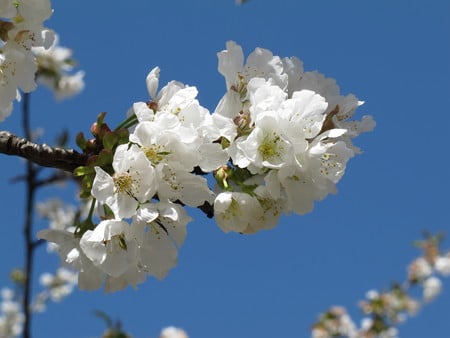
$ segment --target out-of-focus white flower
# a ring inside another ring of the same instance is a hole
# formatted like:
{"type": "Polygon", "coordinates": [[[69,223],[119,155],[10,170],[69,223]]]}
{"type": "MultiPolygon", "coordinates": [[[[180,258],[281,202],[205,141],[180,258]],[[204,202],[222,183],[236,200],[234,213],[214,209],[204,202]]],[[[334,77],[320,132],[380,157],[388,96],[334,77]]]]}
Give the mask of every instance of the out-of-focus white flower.
{"type": "Polygon", "coordinates": [[[51,16],[52,12],[49,0],[42,0],[36,1],[25,0],[17,2],[7,1],[3,1],[0,10],[0,15],[9,19],[4,24],[2,28],[3,32],[0,38],[4,41],[0,48],[0,121],[4,120],[12,111],[12,102],[20,98],[19,89],[25,92],[31,92],[36,88],[35,79],[35,74],[37,70],[37,66],[35,58],[32,52],[32,47],[38,47],[49,48],[53,42],[54,38],[54,33],[43,27],[43,22],[51,16]]]}
{"type": "Polygon", "coordinates": [[[441,291],[442,287],[442,283],[440,279],[436,277],[432,276],[426,279],[423,283],[423,297],[425,301],[430,301],[434,299],[441,291]]]}
{"type": "Polygon", "coordinates": [[[440,256],[436,259],[435,263],[434,267],[435,266],[436,271],[444,276],[449,276],[450,274],[450,256],[448,255],[446,256],[440,256]]]}
{"type": "Polygon", "coordinates": [[[398,333],[399,335],[398,329],[394,328],[395,327],[391,327],[386,330],[380,333],[378,338],[399,338],[398,333]]]}
{"type": "MultiPolygon", "coordinates": [[[[56,199],[52,199],[45,202],[41,202],[37,203],[37,210],[41,217],[49,220],[49,229],[60,230],[71,232],[75,232],[75,219],[77,215],[75,208],[71,205],[63,204],[62,200],[56,199]]],[[[58,250],[58,245],[51,242],[47,242],[47,250],[50,252],[58,250]]]]}
{"type": "Polygon", "coordinates": [[[183,330],[182,329],[171,326],[163,329],[162,330],[160,334],[159,338],[188,338],[188,337],[187,333],[183,330]]]}
{"type": "Polygon", "coordinates": [[[37,235],[39,239],[43,239],[56,244],[57,251],[64,265],[67,264],[79,271],[78,278],[78,286],[80,289],[91,290],[97,289],[101,287],[103,279],[102,271],[96,266],[93,263],[84,253],[80,247],[80,239],[73,234],[75,233],[64,230],[59,230],[48,229],[44,230],[41,230],[37,235]]]}
{"type": "Polygon", "coordinates": [[[357,338],[357,331],[356,326],[344,308],[337,306],[332,306],[325,314],[321,315],[319,322],[315,324],[312,333],[312,338],[323,338],[340,337],[357,338]]]}
{"type": "Polygon", "coordinates": [[[63,267],[62,267],[57,270],[55,274],[45,273],[41,275],[40,280],[41,285],[47,288],[49,292],[50,298],[53,301],[58,302],[68,295],[73,291],[73,287],[77,284],[77,274],[73,271],[63,267]]]}
{"type": "Polygon", "coordinates": [[[45,202],[41,202],[37,203],[37,210],[41,217],[48,219],[50,221],[49,226],[50,229],[57,229],[64,230],[69,228],[74,225],[74,219],[76,215],[75,207],[63,204],[61,200],[57,199],[52,199],[45,202]]]}
{"type": "Polygon", "coordinates": [[[15,300],[15,295],[13,290],[4,287],[1,291],[2,301],[0,305],[0,337],[5,338],[9,338],[18,337],[22,333],[25,317],[22,312],[22,308],[21,303],[15,300]]]}
{"type": "Polygon", "coordinates": [[[433,270],[433,268],[429,262],[423,257],[419,257],[410,264],[409,269],[409,280],[414,281],[419,281],[419,282],[427,278],[432,274],[433,270]]]}
{"type": "Polygon", "coordinates": [[[55,89],[55,93],[56,99],[61,100],[74,96],[78,94],[83,90],[85,85],[84,82],[84,77],[85,73],[83,71],[79,71],[72,75],[65,75],[61,76],[55,89]]]}
{"type": "Polygon", "coordinates": [[[366,294],[366,298],[369,300],[373,300],[378,298],[379,296],[379,292],[377,290],[371,289],[373,290],[369,290],[366,294]]]}
{"type": "Polygon", "coordinates": [[[84,89],[84,71],[79,71],[74,74],[70,74],[74,67],[75,62],[72,56],[72,50],[59,46],[59,39],[56,34],[55,40],[51,47],[48,49],[41,47],[36,47],[32,49],[36,57],[38,67],[37,74],[37,81],[43,84],[54,92],[56,99],[61,100],[76,95],[84,89]]]}
{"type": "Polygon", "coordinates": [[[361,329],[353,336],[349,336],[349,338],[373,337],[380,338],[398,338],[398,331],[397,329],[393,327],[389,327],[383,331],[381,332],[376,331],[376,335],[375,336],[373,330],[372,330],[374,323],[373,319],[371,318],[366,318],[368,317],[362,319],[361,324],[361,329]]]}
{"type": "Polygon", "coordinates": [[[60,267],[55,274],[47,273],[42,273],[39,279],[41,284],[45,289],[36,295],[35,299],[31,305],[32,311],[37,312],[41,312],[45,311],[47,302],[51,300],[55,302],[60,302],[64,298],[68,296],[72,292],[74,287],[77,283],[77,279],[78,273],[63,267],[60,267]]]}

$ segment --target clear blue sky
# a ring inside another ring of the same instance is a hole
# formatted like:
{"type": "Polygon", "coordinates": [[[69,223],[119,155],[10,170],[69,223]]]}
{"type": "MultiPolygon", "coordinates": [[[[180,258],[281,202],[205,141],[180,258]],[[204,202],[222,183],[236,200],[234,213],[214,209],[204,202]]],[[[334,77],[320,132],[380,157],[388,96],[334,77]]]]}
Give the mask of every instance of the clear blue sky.
{"type": "MultiPolygon", "coordinates": [[[[86,74],[86,90],[76,98],[55,105],[47,90],[38,90],[31,99],[33,126],[44,128],[43,142],[53,143],[55,132],[68,127],[74,136],[78,131],[87,131],[99,112],[106,111],[112,126],[120,122],[133,102],[148,99],[144,79],[151,68],[160,66],[162,84],[174,79],[199,87],[199,101],[212,111],[225,90],[225,82],[217,70],[216,53],[224,48],[227,40],[233,39],[243,46],[247,54],[257,47],[266,47],[281,56],[299,56],[307,70],[317,70],[337,80],[344,94],[353,93],[366,102],[358,114],[372,114],[378,123],[375,131],[356,140],[365,152],[350,161],[346,174],[338,186],[339,193],[316,205],[314,212],[306,216],[285,217],[276,229],[249,236],[222,233],[213,222],[194,210],[195,221],[189,225],[187,240],[180,254],[179,265],[162,282],[150,279],[137,289],[106,295],[101,292],[76,292],[60,304],[51,304],[44,314],[36,315],[33,325],[35,337],[86,338],[100,335],[104,328],[103,322],[92,315],[92,310],[101,310],[122,321],[125,328],[137,338],[157,337],[161,328],[168,325],[182,326],[193,338],[242,338],[309,337],[309,329],[319,314],[332,305],[345,305],[353,315],[358,315],[357,303],[371,288],[386,289],[393,280],[404,280],[407,265],[418,253],[411,244],[424,230],[449,232],[450,162],[448,152],[450,116],[450,2],[446,0],[344,1],[253,0],[239,8],[232,0],[136,1],[53,1],[55,13],[47,25],[59,32],[61,44],[71,47],[86,74]]],[[[22,160],[2,156],[0,170],[1,212],[3,220],[0,230],[0,285],[6,285],[9,270],[22,264],[21,228],[23,220],[23,185],[10,185],[9,178],[24,170],[22,160]]],[[[401,338],[449,338],[450,282],[445,280],[443,294],[400,328],[401,338]]],[[[56,267],[58,259],[41,251],[37,271],[50,271],[56,267]]],[[[17,109],[0,128],[21,134],[20,115],[17,109]]],[[[70,201],[73,190],[58,189],[56,193],[70,201]]],[[[51,196],[54,191],[46,190],[38,194],[41,199],[51,196]]],[[[449,238],[443,245],[450,248],[449,238]]]]}

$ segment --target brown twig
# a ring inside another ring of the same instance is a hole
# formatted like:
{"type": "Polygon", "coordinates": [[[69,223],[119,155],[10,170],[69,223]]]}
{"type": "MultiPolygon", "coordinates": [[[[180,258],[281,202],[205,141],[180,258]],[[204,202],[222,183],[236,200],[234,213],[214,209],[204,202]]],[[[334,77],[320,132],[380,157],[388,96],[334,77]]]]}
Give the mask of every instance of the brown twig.
{"type": "Polygon", "coordinates": [[[72,149],[64,149],[56,147],[52,147],[45,144],[37,144],[31,141],[27,138],[21,138],[7,131],[0,131],[0,153],[22,157],[40,166],[49,167],[71,172],[79,166],[85,165],[87,160],[87,155],[79,153],[72,149]]]}

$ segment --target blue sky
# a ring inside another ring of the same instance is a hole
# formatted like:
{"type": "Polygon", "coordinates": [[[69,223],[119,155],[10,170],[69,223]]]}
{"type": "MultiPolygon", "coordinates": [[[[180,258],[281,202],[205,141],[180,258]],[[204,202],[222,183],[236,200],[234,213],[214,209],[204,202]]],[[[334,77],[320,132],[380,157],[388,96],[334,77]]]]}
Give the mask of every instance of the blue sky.
{"type": "MultiPolygon", "coordinates": [[[[217,71],[217,52],[223,49],[227,40],[235,40],[249,53],[256,47],[264,47],[281,56],[296,56],[303,60],[306,70],[316,70],[336,79],[344,94],[353,93],[365,102],[358,115],[372,114],[377,122],[376,130],[355,141],[365,152],[350,161],[346,174],[338,186],[339,193],[317,204],[310,215],[285,217],[276,229],[249,236],[222,233],[213,222],[194,210],[190,214],[196,220],[189,225],[187,240],[180,253],[179,264],[163,282],[150,279],[137,289],[106,295],[102,291],[76,292],[60,304],[51,304],[44,314],[36,315],[33,325],[35,337],[77,338],[99,336],[104,328],[103,322],[92,315],[92,310],[101,310],[122,321],[124,327],[137,338],[157,337],[161,328],[168,325],[182,326],[193,338],[238,338],[309,337],[309,329],[319,314],[332,305],[344,305],[358,319],[357,304],[367,290],[387,288],[392,281],[404,279],[407,265],[418,253],[411,241],[420,238],[423,230],[449,232],[448,193],[450,189],[448,146],[450,118],[450,2],[444,0],[340,1],[252,0],[240,8],[231,0],[149,1],[138,0],[130,2],[76,1],[53,2],[55,13],[46,25],[59,32],[61,44],[73,48],[81,67],[86,73],[86,89],[79,97],[60,103],[54,103],[51,94],[44,89],[36,91],[31,98],[33,127],[45,129],[42,142],[52,143],[57,132],[68,127],[73,136],[79,131],[87,132],[99,112],[106,111],[111,126],[119,123],[132,103],[147,99],[145,77],[153,66],[160,66],[162,84],[174,79],[198,87],[200,102],[212,111],[225,90],[225,81],[217,71]]],[[[23,161],[2,156],[0,170],[1,212],[4,221],[0,228],[1,284],[6,286],[9,270],[22,264],[21,226],[23,222],[24,189],[21,184],[11,185],[8,179],[23,170],[23,161]]],[[[445,280],[443,294],[400,328],[401,338],[447,338],[449,333],[450,282],[445,280]]],[[[37,271],[50,271],[57,266],[58,257],[49,256],[42,250],[38,256],[37,271]]],[[[19,105],[1,128],[21,135],[19,105]]],[[[74,193],[71,189],[47,190],[39,192],[39,200],[56,195],[70,202],[74,193]]],[[[448,238],[443,247],[450,247],[448,238]]]]}

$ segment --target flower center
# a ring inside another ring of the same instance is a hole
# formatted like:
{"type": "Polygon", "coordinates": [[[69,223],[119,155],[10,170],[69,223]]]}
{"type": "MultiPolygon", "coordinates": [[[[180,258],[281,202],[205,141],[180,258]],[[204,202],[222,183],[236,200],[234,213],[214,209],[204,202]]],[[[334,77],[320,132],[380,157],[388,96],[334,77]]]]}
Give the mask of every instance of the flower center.
{"type": "Polygon", "coordinates": [[[164,160],[164,156],[168,155],[171,153],[169,151],[165,151],[163,147],[159,145],[150,145],[152,146],[147,146],[143,147],[143,150],[146,156],[149,160],[154,165],[158,164],[164,160]]]}
{"type": "Polygon", "coordinates": [[[131,196],[133,196],[134,185],[133,187],[134,180],[129,173],[119,173],[121,174],[116,174],[113,178],[115,187],[116,187],[118,193],[125,193],[131,196]]]}
{"type": "Polygon", "coordinates": [[[264,161],[267,161],[276,157],[280,156],[279,142],[281,141],[280,136],[279,136],[275,134],[274,135],[270,135],[266,136],[259,146],[258,149],[259,152],[264,161]]]}

